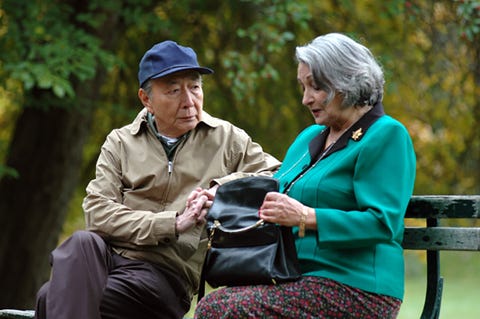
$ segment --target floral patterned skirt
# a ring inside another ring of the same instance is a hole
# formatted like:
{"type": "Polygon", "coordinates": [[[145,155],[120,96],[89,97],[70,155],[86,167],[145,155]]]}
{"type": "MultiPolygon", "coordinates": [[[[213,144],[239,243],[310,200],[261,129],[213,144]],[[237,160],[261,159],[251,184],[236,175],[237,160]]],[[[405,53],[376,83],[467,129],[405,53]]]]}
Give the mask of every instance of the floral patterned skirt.
{"type": "Polygon", "coordinates": [[[375,318],[388,319],[397,317],[401,304],[401,300],[388,296],[369,293],[337,282],[329,279],[318,277],[302,277],[299,281],[273,285],[244,286],[221,288],[206,295],[198,304],[195,311],[195,318],[199,319],[212,318],[216,319],[223,318],[290,318],[294,319],[307,318],[355,318],[370,319],[375,318]]]}

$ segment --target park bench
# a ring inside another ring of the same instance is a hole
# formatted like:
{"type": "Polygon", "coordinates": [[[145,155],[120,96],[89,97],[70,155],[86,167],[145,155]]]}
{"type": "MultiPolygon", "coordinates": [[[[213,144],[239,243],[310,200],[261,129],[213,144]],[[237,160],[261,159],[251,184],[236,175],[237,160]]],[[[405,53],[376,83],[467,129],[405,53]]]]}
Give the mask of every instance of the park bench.
{"type": "Polygon", "coordinates": [[[408,250],[425,250],[427,255],[427,280],[426,295],[421,319],[435,319],[439,317],[443,288],[443,279],[440,273],[440,251],[444,250],[457,251],[480,251],[480,224],[475,220],[480,219],[480,195],[470,196],[448,195],[446,196],[413,196],[409,203],[405,218],[410,219],[421,219],[425,221],[425,227],[406,227],[404,234],[403,247],[408,250]],[[450,223],[460,219],[467,219],[471,221],[470,226],[455,226],[450,223]]]}
{"type": "MultiPolygon", "coordinates": [[[[425,301],[420,319],[435,319],[439,317],[443,288],[443,279],[440,273],[440,251],[444,250],[459,251],[480,251],[480,225],[474,219],[480,219],[480,195],[468,196],[447,195],[445,196],[413,196],[409,203],[405,218],[410,219],[418,219],[424,221],[425,226],[408,226],[405,230],[403,244],[404,249],[411,250],[425,250],[427,255],[427,281],[425,301]],[[450,225],[451,222],[460,219],[469,219],[475,221],[468,226],[460,226],[450,225]]],[[[0,310],[0,318],[33,318],[34,312],[30,310],[25,311],[9,309],[0,310]]]]}

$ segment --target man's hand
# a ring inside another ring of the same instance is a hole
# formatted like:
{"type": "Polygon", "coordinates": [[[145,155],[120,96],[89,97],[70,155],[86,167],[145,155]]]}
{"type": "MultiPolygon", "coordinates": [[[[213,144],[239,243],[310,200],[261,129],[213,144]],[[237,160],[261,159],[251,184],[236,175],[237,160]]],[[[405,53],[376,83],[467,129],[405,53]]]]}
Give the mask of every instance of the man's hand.
{"type": "Polygon", "coordinates": [[[207,197],[207,201],[205,203],[203,208],[208,210],[211,206],[217,190],[219,186],[217,183],[216,185],[215,185],[209,189],[196,188],[195,190],[191,192],[187,199],[186,204],[187,208],[192,205],[193,200],[194,200],[203,195],[207,197]]]}
{"type": "Polygon", "coordinates": [[[197,197],[189,201],[189,205],[184,210],[183,214],[178,215],[176,219],[176,230],[178,234],[180,234],[188,230],[198,224],[201,224],[205,222],[205,218],[207,211],[204,207],[208,200],[208,197],[197,192],[197,197]]]}
{"type": "Polygon", "coordinates": [[[205,218],[209,208],[211,207],[217,190],[220,185],[215,185],[209,189],[195,188],[197,189],[193,190],[187,198],[185,211],[177,217],[176,226],[177,233],[182,233],[186,231],[195,225],[202,224],[206,222],[205,218]]]}

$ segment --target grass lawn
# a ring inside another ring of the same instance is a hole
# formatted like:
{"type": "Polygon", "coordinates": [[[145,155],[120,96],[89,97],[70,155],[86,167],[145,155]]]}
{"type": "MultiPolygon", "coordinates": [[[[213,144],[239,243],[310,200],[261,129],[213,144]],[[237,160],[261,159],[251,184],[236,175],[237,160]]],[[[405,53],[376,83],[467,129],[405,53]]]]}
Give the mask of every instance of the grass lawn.
{"type": "MultiPolygon", "coordinates": [[[[479,274],[480,266],[480,254],[475,252],[441,252],[440,256],[441,264],[441,273],[444,278],[444,284],[440,315],[440,319],[476,319],[480,318],[480,278],[479,274]]],[[[421,258],[416,257],[413,252],[408,251],[406,254],[406,289],[404,301],[398,319],[412,319],[419,318],[422,310],[425,296],[426,282],[425,264],[423,254],[421,258]]]]}

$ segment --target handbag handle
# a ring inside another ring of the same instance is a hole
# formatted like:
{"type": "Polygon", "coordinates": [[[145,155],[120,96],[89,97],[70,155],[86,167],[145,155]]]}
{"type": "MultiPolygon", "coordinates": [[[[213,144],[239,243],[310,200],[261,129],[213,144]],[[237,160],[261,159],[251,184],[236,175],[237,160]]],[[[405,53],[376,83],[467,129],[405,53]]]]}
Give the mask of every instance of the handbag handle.
{"type": "Polygon", "coordinates": [[[257,228],[264,225],[264,223],[265,223],[263,219],[259,219],[257,222],[251,225],[238,229],[229,229],[225,227],[222,226],[219,220],[215,220],[213,226],[210,231],[209,239],[207,245],[207,249],[208,251],[211,247],[212,241],[216,228],[226,233],[230,233],[231,234],[244,232],[253,229],[257,228]]]}
{"type": "Polygon", "coordinates": [[[223,232],[228,233],[233,233],[231,234],[238,233],[239,233],[251,230],[252,229],[254,229],[264,225],[264,223],[265,223],[263,219],[259,219],[257,222],[251,225],[238,229],[230,229],[222,226],[219,220],[215,220],[214,222],[214,226],[212,227],[212,231],[217,228],[223,232]]]}

